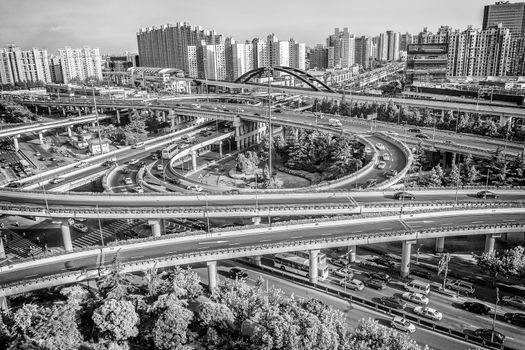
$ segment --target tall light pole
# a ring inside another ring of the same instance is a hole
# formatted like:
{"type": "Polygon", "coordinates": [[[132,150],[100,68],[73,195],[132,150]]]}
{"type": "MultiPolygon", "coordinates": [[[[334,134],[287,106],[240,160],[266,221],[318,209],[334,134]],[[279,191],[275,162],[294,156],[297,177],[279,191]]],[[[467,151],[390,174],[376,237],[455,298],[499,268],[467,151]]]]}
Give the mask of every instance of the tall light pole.
{"type": "Polygon", "coordinates": [[[92,87],[93,101],[94,105],[96,120],[97,124],[98,136],[99,140],[100,154],[104,153],[103,152],[102,143],[101,132],[100,128],[98,112],[96,102],[94,85],[94,81],[93,80],[91,81],[92,87]]]}
{"type": "Polygon", "coordinates": [[[270,79],[272,75],[273,70],[271,66],[269,66],[265,68],[265,72],[268,79],[268,113],[269,135],[269,153],[268,162],[269,174],[270,182],[273,174],[272,165],[272,141],[273,143],[272,136],[272,132],[271,109],[271,81],[270,79]]]}
{"type": "Polygon", "coordinates": [[[102,248],[104,245],[104,240],[102,230],[101,221],[100,216],[98,203],[96,206],[98,222],[100,235],[101,242],[102,248]]]}
{"type": "Polygon", "coordinates": [[[494,340],[495,324],[495,322],[497,314],[497,309],[499,298],[499,289],[500,288],[496,287],[496,293],[495,306],[494,313],[492,321],[492,327],[491,338],[491,342],[495,341],[494,340]]]}

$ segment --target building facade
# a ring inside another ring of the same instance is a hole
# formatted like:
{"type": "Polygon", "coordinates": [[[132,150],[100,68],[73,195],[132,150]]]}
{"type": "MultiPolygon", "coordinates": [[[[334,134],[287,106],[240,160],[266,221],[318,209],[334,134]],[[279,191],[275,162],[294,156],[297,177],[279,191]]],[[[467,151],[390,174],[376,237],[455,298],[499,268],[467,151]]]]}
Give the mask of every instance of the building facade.
{"type": "Polygon", "coordinates": [[[327,39],[326,46],[334,48],[334,67],[339,68],[346,68],[350,67],[355,64],[355,39],[354,35],[349,33],[348,28],[344,27],[341,31],[339,28],[335,28],[334,34],[330,35],[327,39]]]}
{"type": "Polygon", "coordinates": [[[371,45],[371,38],[364,36],[355,38],[355,63],[359,65],[365,69],[370,69],[370,65],[371,51],[370,53],[371,45]]]}
{"type": "Polygon", "coordinates": [[[51,76],[49,66],[49,62],[47,50],[43,49],[34,48],[30,50],[23,50],[14,45],[10,45],[5,48],[0,49],[0,84],[4,84],[13,85],[17,83],[51,83],[51,76]]]}
{"type": "Polygon", "coordinates": [[[488,5],[484,7],[484,14],[483,18],[482,29],[486,30],[501,23],[504,28],[508,28],[511,35],[521,36],[525,36],[525,2],[517,3],[510,3],[507,1],[496,2],[494,5],[488,5]]]}
{"type": "Polygon", "coordinates": [[[102,74],[102,59],[98,48],[93,48],[85,47],[81,49],[74,49],[67,47],[64,49],[59,49],[60,62],[64,83],[68,83],[71,79],[77,79],[84,80],[90,78],[95,78],[101,80],[103,79],[102,74]]]}
{"type": "Polygon", "coordinates": [[[447,66],[448,62],[447,58],[448,54],[448,44],[409,44],[407,50],[406,77],[406,84],[412,84],[416,82],[441,82],[445,80],[447,75],[447,66]]]}

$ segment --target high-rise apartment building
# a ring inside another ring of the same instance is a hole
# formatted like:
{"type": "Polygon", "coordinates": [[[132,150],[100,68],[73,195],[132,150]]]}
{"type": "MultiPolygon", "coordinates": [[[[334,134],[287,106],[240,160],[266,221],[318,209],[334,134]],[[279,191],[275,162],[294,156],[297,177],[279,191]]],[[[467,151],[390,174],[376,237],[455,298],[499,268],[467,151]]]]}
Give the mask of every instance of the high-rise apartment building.
{"type": "Polygon", "coordinates": [[[253,52],[254,68],[268,67],[269,63],[269,52],[268,47],[266,41],[263,40],[258,38],[254,38],[252,41],[253,52]]]}
{"type": "Polygon", "coordinates": [[[85,47],[81,49],[74,49],[67,47],[64,49],[59,49],[60,63],[64,81],[66,84],[72,79],[76,78],[83,80],[90,78],[94,78],[102,80],[102,61],[99,49],[97,48],[93,48],[85,47]]]}
{"type": "Polygon", "coordinates": [[[413,37],[411,34],[407,33],[402,33],[404,34],[400,34],[400,45],[399,49],[400,51],[404,51],[406,52],[409,44],[412,44],[413,37]]]}
{"type": "Polygon", "coordinates": [[[370,53],[371,45],[371,38],[365,36],[355,38],[355,63],[358,64],[365,69],[368,69],[370,66],[371,51],[370,53]]]}
{"type": "Polygon", "coordinates": [[[227,75],[226,64],[225,45],[208,45],[203,42],[199,48],[201,52],[202,61],[201,68],[199,74],[199,78],[205,79],[216,80],[226,80],[227,75]]]}
{"type": "Polygon", "coordinates": [[[412,84],[415,82],[441,82],[446,79],[447,71],[447,64],[448,44],[409,44],[407,52],[406,73],[406,84],[412,84]]]}
{"type": "Polygon", "coordinates": [[[294,68],[305,70],[306,62],[306,45],[303,43],[297,43],[293,38],[289,40],[289,62],[288,66],[294,68]]]}
{"type": "Polygon", "coordinates": [[[7,48],[0,49],[0,83],[13,85],[16,83],[35,82],[49,83],[51,80],[47,50],[34,48],[30,50],[21,50],[20,48],[10,44],[7,48]]]}
{"type": "Polygon", "coordinates": [[[380,61],[387,61],[388,59],[388,38],[386,33],[381,33],[378,38],[377,45],[377,59],[380,61]]]}
{"type": "Polygon", "coordinates": [[[348,28],[344,27],[342,31],[339,28],[335,28],[335,32],[327,38],[327,47],[334,47],[334,66],[341,68],[347,68],[352,66],[355,62],[355,36],[349,33],[348,28]]]}
{"type": "Polygon", "coordinates": [[[320,70],[328,68],[328,48],[325,48],[321,46],[322,47],[317,47],[310,51],[309,54],[310,69],[318,69],[320,70]]]}
{"type": "Polygon", "coordinates": [[[517,3],[510,3],[507,1],[500,1],[492,5],[488,5],[484,7],[484,14],[483,18],[482,29],[485,30],[500,23],[502,24],[504,28],[508,28],[511,35],[521,36],[525,35],[525,2],[517,3]]]}
{"type": "Polygon", "coordinates": [[[54,83],[62,83],[64,82],[64,78],[62,73],[62,69],[59,56],[57,57],[53,56],[49,58],[49,66],[50,70],[51,80],[54,83]]]}
{"type": "Polygon", "coordinates": [[[387,37],[387,60],[390,61],[395,61],[399,60],[399,53],[400,37],[398,32],[391,31],[387,31],[386,33],[387,37]]]}

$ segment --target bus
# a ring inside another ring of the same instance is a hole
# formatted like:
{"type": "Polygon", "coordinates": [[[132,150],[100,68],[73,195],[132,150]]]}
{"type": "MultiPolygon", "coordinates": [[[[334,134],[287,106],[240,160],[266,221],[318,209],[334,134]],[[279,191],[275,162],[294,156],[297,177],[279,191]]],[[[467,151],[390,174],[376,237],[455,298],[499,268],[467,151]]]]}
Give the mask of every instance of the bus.
{"type": "Polygon", "coordinates": [[[170,159],[175,155],[177,154],[179,150],[179,145],[178,147],[177,143],[172,143],[162,150],[162,158],[165,159],[170,159]]]}
{"type": "Polygon", "coordinates": [[[32,174],[32,170],[30,165],[28,161],[24,159],[23,159],[19,161],[21,167],[25,174],[30,175],[32,174]]]}
{"type": "MultiPolygon", "coordinates": [[[[318,256],[318,264],[321,265],[326,265],[327,263],[327,258],[325,254],[320,252],[319,252],[317,256],[318,256]]],[[[309,252],[307,251],[296,251],[294,252],[291,253],[293,254],[303,258],[309,259],[309,252]]]]}
{"type": "MultiPolygon", "coordinates": [[[[306,259],[290,253],[282,253],[278,254],[275,254],[273,259],[274,267],[283,270],[297,274],[302,276],[309,277],[309,260],[307,257],[306,259]]],[[[321,280],[325,280],[328,276],[329,272],[328,265],[318,265],[318,278],[321,280]]]]}

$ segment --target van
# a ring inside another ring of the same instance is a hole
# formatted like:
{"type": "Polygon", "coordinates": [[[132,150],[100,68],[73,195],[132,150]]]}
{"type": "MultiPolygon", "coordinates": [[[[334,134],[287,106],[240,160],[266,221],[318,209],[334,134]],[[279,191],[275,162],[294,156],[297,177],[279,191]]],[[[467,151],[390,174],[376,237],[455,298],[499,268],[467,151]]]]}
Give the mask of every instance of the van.
{"type": "Polygon", "coordinates": [[[132,147],[132,149],[137,149],[145,146],[145,143],[143,142],[139,142],[135,144],[132,147]]]}
{"type": "Polygon", "coordinates": [[[335,127],[342,127],[342,122],[341,124],[340,120],[333,118],[334,119],[329,119],[329,125],[335,127]]]}
{"type": "Polygon", "coordinates": [[[412,280],[405,285],[405,290],[415,293],[419,293],[427,296],[430,291],[430,284],[419,280],[412,280]]]}

